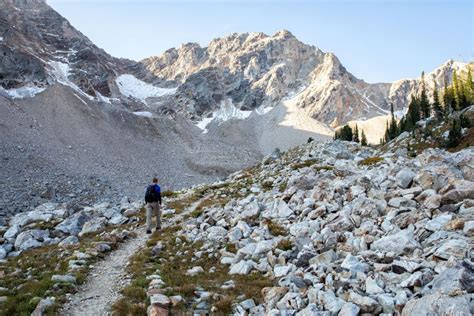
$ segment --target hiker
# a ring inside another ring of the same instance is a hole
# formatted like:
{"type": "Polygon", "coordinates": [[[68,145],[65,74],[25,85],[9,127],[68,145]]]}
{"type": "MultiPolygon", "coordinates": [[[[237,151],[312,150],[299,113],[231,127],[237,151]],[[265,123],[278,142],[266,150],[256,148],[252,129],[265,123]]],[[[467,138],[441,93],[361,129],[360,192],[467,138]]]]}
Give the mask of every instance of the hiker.
{"type": "Polygon", "coordinates": [[[157,217],[156,230],[161,229],[161,205],[162,201],[161,196],[161,189],[158,183],[158,178],[154,177],[151,184],[147,187],[145,195],[146,209],[146,229],[147,229],[146,233],[149,234],[151,233],[152,225],[152,219],[154,213],[157,217]]]}

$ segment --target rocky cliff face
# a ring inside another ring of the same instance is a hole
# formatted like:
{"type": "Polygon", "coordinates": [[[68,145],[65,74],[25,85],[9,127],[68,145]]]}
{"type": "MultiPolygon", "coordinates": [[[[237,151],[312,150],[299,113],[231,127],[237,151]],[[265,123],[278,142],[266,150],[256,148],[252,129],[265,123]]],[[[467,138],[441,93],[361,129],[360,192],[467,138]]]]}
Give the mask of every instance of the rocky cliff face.
{"type": "MultiPolygon", "coordinates": [[[[366,119],[388,113],[392,101],[398,111],[406,107],[410,97],[420,89],[420,79],[406,79],[391,83],[369,84],[357,78],[347,71],[334,54],[326,53],[315,47],[300,42],[289,32],[284,30],[270,36],[260,33],[233,34],[223,38],[217,38],[204,48],[194,43],[188,43],[178,49],[172,48],[160,56],[147,58],[141,62],[150,74],[142,73],[142,77],[152,74],[162,80],[171,80],[180,85],[174,100],[163,107],[167,112],[183,112],[189,114],[193,120],[209,116],[220,107],[229,98],[236,108],[243,110],[250,110],[263,106],[272,106],[286,98],[296,97],[298,106],[304,109],[313,118],[336,127],[352,119],[366,119]]],[[[439,87],[451,78],[453,70],[463,68],[464,64],[450,61],[426,76],[427,89],[433,89],[435,81],[439,87]]]]}
{"type": "Polygon", "coordinates": [[[74,85],[86,94],[92,97],[105,96],[112,96],[115,86],[114,77],[135,63],[130,61],[114,58],[95,45],[86,37],[78,31],[63,17],[47,5],[45,1],[31,0],[18,1],[8,0],[0,2],[0,54],[2,58],[0,65],[0,86],[6,89],[16,89],[24,87],[35,88],[43,88],[54,81],[60,81],[74,85]]]}

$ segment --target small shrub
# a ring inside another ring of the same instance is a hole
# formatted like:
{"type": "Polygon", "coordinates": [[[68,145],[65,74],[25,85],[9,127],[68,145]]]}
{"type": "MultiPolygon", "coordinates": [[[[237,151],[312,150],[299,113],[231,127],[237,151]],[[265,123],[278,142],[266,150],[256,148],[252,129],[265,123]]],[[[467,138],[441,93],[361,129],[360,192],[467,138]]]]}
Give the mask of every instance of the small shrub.
{"type": "Polygon", "coordinates": [[[285,181],[286,182],[282,182],[279,186],[279,190],[280,192],[284,192],[286,190],[288,183],[285,181]]]}
{"type": "Polygon", "coordinates": [[[271,234],[274,236],[287,236],[287,231],[280,225],[279,224],[272,221],[267,221],[266,224],[269,230],[270,234],[271,234]]]}
{"type": "Polygon", "coordinates": [[[220,314],[224,315],[228,315],[232,314],[232,300],[228,297],[226,297],[216,302],[214,306],[217,308],[217,313],[220,314]]]}
{"type": "Polygon", "coordinates": [[[370,157],[365,159],[364,159],[359,162],[359,165],[368,166],[374,165],[384,160],[384,158],[380,157],[370,157]]]}
{"type": "Polygon", "coordinates": [[[292,167],[293,170],[297,170],[302,168],[311,166],[315,164],[316,162],[316,160],[314,159],[308,159],[308,160],[298,163],[293,164],[292,167]]]}
{"type": "Polygon", "coordinates": [[[161,193],[162,197],[173,197],[177,195],[174,191],[170,190],[166,190],[161,193]]]}
{"type": "Polygon", "coordinates": [[[276,248],[281,250],[286,251],[291,250],[293,247],[293,242],[292,242],[288,239],[283,239],[277,244],[276,248]]]}

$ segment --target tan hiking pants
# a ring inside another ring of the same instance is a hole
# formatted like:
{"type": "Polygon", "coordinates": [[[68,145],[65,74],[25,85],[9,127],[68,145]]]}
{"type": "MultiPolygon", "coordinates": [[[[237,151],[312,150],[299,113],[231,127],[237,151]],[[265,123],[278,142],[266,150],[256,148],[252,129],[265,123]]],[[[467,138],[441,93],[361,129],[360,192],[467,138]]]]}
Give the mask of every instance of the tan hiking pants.
{"type": "Polygon", "coordinates": [[[157,223],[156,222],[156,227],[161,227],[161,207],[159,203],[157,202],[153,202],[151,203],[147,203],[146,206],[146,229],[151,231],[152,227],[152,220],[153,214],[155,214],[157,223]]]}

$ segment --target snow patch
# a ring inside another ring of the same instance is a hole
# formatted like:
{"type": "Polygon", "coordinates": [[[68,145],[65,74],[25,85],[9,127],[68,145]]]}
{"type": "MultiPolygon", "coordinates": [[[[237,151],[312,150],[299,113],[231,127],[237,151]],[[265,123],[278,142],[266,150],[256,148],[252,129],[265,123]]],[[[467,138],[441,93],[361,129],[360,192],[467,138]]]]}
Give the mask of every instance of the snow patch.
{"type": "Polygon", "coordinates": [[[51,76],[59,83],[70,87],[81,94],[83,96],[84,96],[90,100],[94,100],[94,98],[83,91],[75,84],[68,79],[69,75],[69,72],[70,68],[68,64],[55,61],[50,61],[49,64],[51,67],[51,76]]]}
{"type": "Polygon", "coordinates": [[[0,88],[0,92],[2,92],[12,98],[15,99],[31,98],[45,90],[45,88],[38,87],[34,86],[25,86],[19,88],[13,89],[9,89],[7,90],[1,87],[0,88]]]}
{"type": "Polygon", "coordinates": [[[245,119],[249,117],[253,111],[244,111],[236,108],[234,104],[232,103],[232,99],[228,99],[221,102],[221,106],[219,110],[214,112],[210,117],[203,118],[201,121],[196,124],[196,126],[203,130],[203,133],[207,133],[207,127],[211,122],[215,120],[218,122],[225,122],[231,119],[241,119],[239,120],[245,119]]]}
{"type": "Polygon", "coordinates": [[[153,113],[152,113],[148,111],[137,111],[135,112],[131,112],[135,115],[143,117],[152,118],[154,117],[153,113]]]}
{"type": "Polygon", "coordinates": [[[175,93],[178,88],[162,88],[156,87],[143,81],[138,79],[134,76],[129,74],[119,76],[116,80],[117,84],[121,93],[128,97],[132,97],[141,101],[146,104],[146,99],[152,97],[159,97],[175,93]]]}

